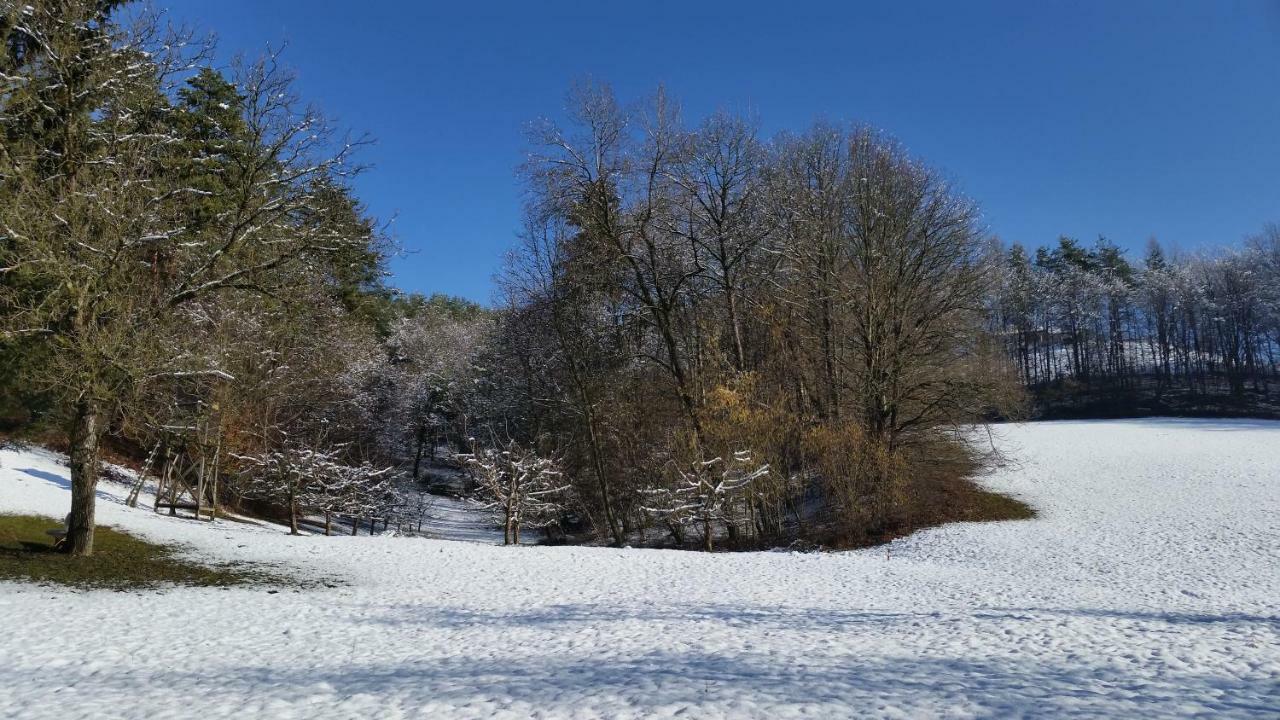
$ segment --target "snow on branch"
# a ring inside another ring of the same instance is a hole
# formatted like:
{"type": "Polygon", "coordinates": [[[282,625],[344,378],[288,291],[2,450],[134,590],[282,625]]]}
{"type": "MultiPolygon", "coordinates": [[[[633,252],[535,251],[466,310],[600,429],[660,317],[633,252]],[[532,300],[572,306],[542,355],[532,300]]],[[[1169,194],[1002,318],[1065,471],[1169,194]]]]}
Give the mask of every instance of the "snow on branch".
{"type": "Polygon", "coordinates": [[[693,462],[689,470],[679,469],[675,481],[670,487],[651,489],[644,492],[653,502],[642,509],[669,523],[682,526],[696,524],[701,526],[705,543],[709,548],[715,522],[734,523],[737,519],[733,514],[741,498],[750,503],[750,487],[753,482],[768,475],[771,469],[768,464],[755,465],[748,451],[735,451],[728,462],[721,457],[693,462]]]}
{"type": "Polygon", "coordinates": [[[254,456],[232,455],[243,464],[244,492],[246,496],[270,501],[289,507],[292,532],[296,533],[299,514],[308,511],[341,512],[355,517],[380,515],[384,517],[394,514],[404,503],[395,485],[394,468],[379,468],[366,461],[354,466],[340,461],[346,447],[316,449],[292,444],[254,456]]]}
{"type": "Polygon", "coordinates": [[[504,544],[518,544],[521,527],[543,528],[556,524],[565,515],[570,497],[570,485],[564,481],[558,458],[543,457],[513,441],[500,448],[484,448],[472,454],[461,454],[456,457],[469,471],[486,503],[485,507],[492,512],[495,524],[504,527],[504,544]]]}

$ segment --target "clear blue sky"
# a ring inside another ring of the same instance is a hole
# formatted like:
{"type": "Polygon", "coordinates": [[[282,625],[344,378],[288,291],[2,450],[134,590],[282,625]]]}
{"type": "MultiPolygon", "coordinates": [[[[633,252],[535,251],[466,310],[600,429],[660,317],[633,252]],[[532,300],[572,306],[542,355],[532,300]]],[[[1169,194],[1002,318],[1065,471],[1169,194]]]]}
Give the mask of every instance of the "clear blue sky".
{"type": "Polygon", "coordinates": [[[755,112],[765,133],[804,127],[815,118],[865,121],[886,130],[952,177],[982,205],[990,232],[1027,245],[1047,244],[1063,233],[1089,241],[1102,233],[1138,254],[1151,235],[1181,249],[1232,244],[1280,217],[1280,3],[1257,0],[936,3],[676,2],[420,2],[408,0],[153,0],[175,19],[218,34],[222,59],[287,40],[286,62],[297,70],[301,92],[346,126],[375,135],[379,143],[363,156],[376,167],[357,183],[361,197],[381,218],[396,216],[394,233],[408,253],[392,263],[395,284],[409,291],[449,293],[487,302],[493,273],[519,226],[520,192],[514,173],[524,154],[523,124],[540,116],[558,117],[568,85],[586,76],[610,82],[623,99],[635,99],[662,83],[682,101],[688,119],[721,107],[755,112]]]}

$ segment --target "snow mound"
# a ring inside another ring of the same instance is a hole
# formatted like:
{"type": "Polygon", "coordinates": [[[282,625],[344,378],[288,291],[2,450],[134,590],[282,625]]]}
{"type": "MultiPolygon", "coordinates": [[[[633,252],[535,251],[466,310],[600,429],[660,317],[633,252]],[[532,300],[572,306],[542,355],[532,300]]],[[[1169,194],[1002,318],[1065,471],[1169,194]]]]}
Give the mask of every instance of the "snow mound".
{"type": "MultiPolygon", "coordinates": [[[[988,486],[1028,500],[1041,514],[1033,521],[937,527],[878,549],[832,554],[724,554],[575,547],[504,547],[408,537],[291,537],[275,527],[172,519],[122,505],[126,489],[104,484],[99,501],[100,520],[157,540],[187,543],[203,556],[266,563],[348,581],[343,587],[269,593],[260,588],[182,588],[133,594],[0,584],[0,716],[11,718],[314,717],[700,718],[971,717],[1280,717],[1280,423],[1253,421],[1141,420],[1000,426],[995,440],[1015,461],[987,477],[988,486]]],[[[0,452],[0,512],[35,512],[61,518],[68,504],[66,469],[52,453],[5,451],[0,452]]]]}

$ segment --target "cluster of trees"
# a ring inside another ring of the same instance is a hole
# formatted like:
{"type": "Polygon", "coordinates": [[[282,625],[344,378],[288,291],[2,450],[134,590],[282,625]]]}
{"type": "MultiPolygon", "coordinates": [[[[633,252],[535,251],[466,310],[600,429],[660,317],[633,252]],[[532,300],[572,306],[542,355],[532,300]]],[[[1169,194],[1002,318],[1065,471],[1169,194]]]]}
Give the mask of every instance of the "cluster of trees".
{"type": "Polygon", "coordinates": [[[993,300],[993,330],[1003,338],[1025,382],[1048,403],[1095,404],[1111,399],[1130,406],[1137,393],[1173,407],[1195,407],[1215,397],[1255,408],[1268,397],[1268,385],[1280,374],[1280,229],[1271,226],[1233,251],[1170,257],[1153,239],[1140,263],[1131,263],[1116,245],[1101,239],[1091,248],[1065,237],[1053,249],[1039,248],[1033,257],[1016,244],[1003,253],[1003,280],[993,300]]]}
{"type": "Polygon", "coordinates": [[[388,365],[378,376],[376,412],[367,419],[367,425],[374,433],[381,453],[399,461],[413,481],[421,481],[429,465],[470,449],[473,417],[485,413],[481,392],[485,376],[479,355],[493,324],[493,314],[472,302],[435,295],[429,299],[412,297],[398,304],[396,316],[385,341],[388,365]]]}
{"type": "Polygon", "coordinates": [[[618,543],[665,538],[681,545],[759,546],[798,538],[847,543],[893,531],[923,481],[970,472],[978,458],[961,437],[970,423],[1020,408],[1024,383],[1037,390],[1065,383],[1203,393],[1222,383],[1234,397],[1267,390],[1280,344],[1280,231],[1270,229],[1236,253],[1170,259],[1155,245],[1136,267],[1112,244],[1000,249],[983,234],[975,205],[891,139],[866,127],[816,124],[804,132],[763,139],[750,119],[721,112],[687,126],[665,92],[626,108],[604,86],[584,85],[570,93],[569,126],[535,123],[524,174],[528,200],[522,237],[502,271],[496,309],[448,298],[403,297],[383,284],[387,240],[350,190],[359,140],[342,136],[297,97],[274,55],[216,71],[205,48],[122,0],[53,0],[0,6],[0,412],[16,408],[65,423],[72,471],[71,552],[92,553],[94,497],[104,436],[132,447],[161,480],[156,501],[174,512],[185,494],[199,517],[223,501],[262,500],[289,516],[294,532],[306,515],[342,516],[421,525],[430,502],[416,490],[434,463],[451,462],[469,471],[511,542],[523,527],[564,526],[618,543]]]}
{"type": "MultiPolygon", "coordinates": [[[[286,446],[257,456],[236,456],[246,473],[247,480],[240,488],[245,495],[273,500],[283,499],[288,511],[291,532],[298,535],[300,514],[306,510],[323,512],[325,516],[325,533],[331,534],[333,514],[343,514],[355,518],[375,516],[386,508],[399,508],[406,505],[394,483],[393,469],[389,467],[378,468],[366,461],[357,466],[346,462],[341,448],[319,450],[306,446],[286,446]]],[[[359,527],[353,519],[353,533],[359,527]]]]}
{"type": "Polygon", "coordinates": [[[122,0],[52,0],[0,5],[0,305],[6,402],[66,423],[73,490],[67,545],[76,555],[92,553],[94,501],[102,439],[108,434],[150,456],[171,495],[188,493],[196,507],[227,497],[266,495],[296,513],[321,484],[361,513],[385,494],[384,463],[370,442],[371,389],[386,363],[381,342],[398,311],[396,301],[381,283],[387,242],[351,192],[352,153],[362,142],[340,135],[323,117],[300,101],[274,55],[235,64],[225,73],[208,66],[208,47],[162,27],[155,16],[122,0]],[[304,468],[325,471],[298,478],[304,468]]]}
{"type": "Polygon", "coordinates": [[[762,139],[752,121],[723,112],[686,127],[675,103],[661,91],[633,108],[622,108],[606,86],[582,86],[570,93],[569,128],[543,122],[531,128],[532,151],[523,170],[528,192],[526,228],[500,279],[503,300],[476,337],[460,403],[468,427],[453,435],[482,447],[501,448],[512,441],[558,463],[583,525],[618,544],[664,536],[680,544],[756,546],[801,536],[848,542],[891,528],[909,497],[915,469],[942,456],[967,459],[955,431],[1016,396],[1016,373],[985,329],[987,301],[998,276],[974,204],[893,141],[870,129],[819,124],[801,134],[762,139]]]}

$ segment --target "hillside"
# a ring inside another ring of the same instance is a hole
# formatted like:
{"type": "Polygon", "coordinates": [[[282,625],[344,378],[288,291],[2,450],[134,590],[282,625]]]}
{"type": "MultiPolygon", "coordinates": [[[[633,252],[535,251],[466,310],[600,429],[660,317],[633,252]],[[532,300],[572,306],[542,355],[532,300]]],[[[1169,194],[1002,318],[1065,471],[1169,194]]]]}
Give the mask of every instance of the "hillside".
{"type": "MultiPolygon", "coordinates": [[[[1280,703],[1280,423],[1257,421],[1144,420],[1025,424],[997,427],[996,441],[1012,462],[984,478],[986,485],[1029,501],[1040,513],[1031,521],[933,528],[883,547],[842,553],[704,553],[579,547],[516,547],[403,537],[290,537],[282,528],[229,522],[195,523],[123,507],[124,489],[103,483],[99,499],[100,520],[153,540],[187,543],[193,556],[264,564],[298,576],[331,578],[338,587],[295,590],[188,588],[126,593],[0,584],[0,651],[9,670],[0,681],[0,707],[9,718],[182,717],[197,709],[202,717],[806,717],[1037,716],[1263,717],[1280,703]]],[[[66,471],[51,454],[0,452],[0,513],[66,513],[66,471]]]]}

